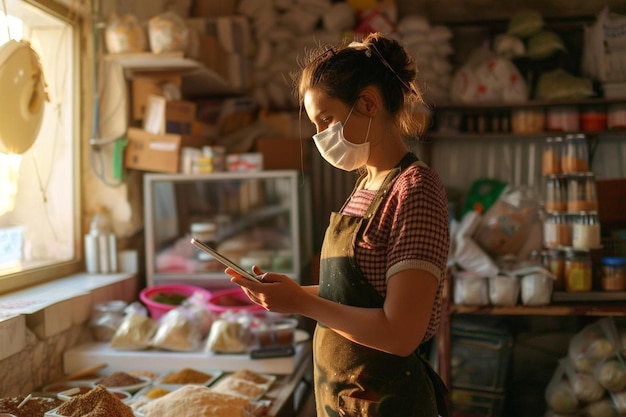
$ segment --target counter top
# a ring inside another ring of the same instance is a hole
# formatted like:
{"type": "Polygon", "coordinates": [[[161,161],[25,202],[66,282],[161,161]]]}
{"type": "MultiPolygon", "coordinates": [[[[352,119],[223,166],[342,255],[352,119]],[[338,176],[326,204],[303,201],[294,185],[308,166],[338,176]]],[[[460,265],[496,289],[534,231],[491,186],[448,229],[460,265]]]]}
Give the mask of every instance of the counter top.
{"type": "Polygon", "coordinates": [[[309,403],[312,392],[312,343],[308,340],[295,345],[296,351],[294,356],[287,358],[261,359],[251,359],[246,355],[215,355],[199,352],[172,352],[151,350],[143,351],[116,351],[109,348],[107,343],[89,343],[67,351],[64,356],[64,370],[67,375],[103,363],[107,364],[102,372],[110,373],[117,371],[148,370],[158,372],[171,370],[175,368],[192,367],[196,369],[217,369],[228,372],[246,368],[256,372],[273,374],[278,376],[264,397],[272,402],[263,417],[292,417],[298,415],[304,406],[309,403]]]}
{"type": "Polygon", "coordinates": [[[266,359],[252,359],[246,354],[221,354],[200,352],[178,352],[158,350],[125,351],[113,349],[106,343],[89,343],[78,346],[65,352],[63,358],[64,373],[69,374],[103,363],[107,363],[106,372],[137,370],[145,369],[158,372],[171,370],[173,368],[190,367],[198,369],[218,369],[224,371],[236,371],[242,369],[248,369],[256,372],[280,375],[292,374],[304,357],[309,356],[311,351],[310,342],[295,344],[295,352],[294,356],[266,359]]]}

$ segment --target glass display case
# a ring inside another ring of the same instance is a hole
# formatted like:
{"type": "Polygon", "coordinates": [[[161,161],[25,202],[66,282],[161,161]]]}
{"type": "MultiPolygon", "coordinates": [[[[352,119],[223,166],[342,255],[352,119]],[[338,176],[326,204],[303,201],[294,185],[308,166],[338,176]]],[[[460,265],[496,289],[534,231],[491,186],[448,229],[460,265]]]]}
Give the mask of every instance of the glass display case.
{"type": "Polygon", "coordinates": [[[192,236],[206,243],[248,270],[255,264],[268,271],[284,273],[296,280],[301,281],[303,268],[307,265],[312,253],[309,202],[310,188],[308,179],[298,171],[284,170],[254,172],[225,172],[206,174],[145,174],[144,179],[144,199],[146,263],[147,284],[186,283],[212,289],[232,286],[228,276],[223,273],[225,267],[211,256],[196,249],[190,242],[192,236]]]}

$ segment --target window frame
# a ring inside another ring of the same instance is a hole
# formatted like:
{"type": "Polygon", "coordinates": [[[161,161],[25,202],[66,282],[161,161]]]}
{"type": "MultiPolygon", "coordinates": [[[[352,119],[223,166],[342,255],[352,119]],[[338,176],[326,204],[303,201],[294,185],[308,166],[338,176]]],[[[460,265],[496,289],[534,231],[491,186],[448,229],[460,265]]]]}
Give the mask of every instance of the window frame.
{"type": "MultiPolygon", "coordinates": [[[[86,68],[81,68],[81,51],[84,51],[82,39],[84,11],[72,10],[65,5],[53,0],[21,0],[21,1],[39,9],[72,26],[72,37],[74,49],[72,64],[72,70],[75,75],[71,81],[73,109],[75,113],[73,119],[72,134],[72,171],[74,219],[74,246],[75,250],[73,259],[68,261],[60,261],[51,265],[37,267],[0,276],[0,294],[3,294],[51,281],[71,275],[84,269],[83,263],[83,246],[81,238],[82,226],[82,208],[81,204],[83,193],[80,173],[82,169],[82,152],[81,139],[84,135],[85,123],[80,121],[90,112],[83,109],[81,104],[87,101],[83,94],[82,81],[86,68]],[[71,20],[68,16],[76,17],[71,20]]],[[[87,54],[94,53],[87,50],[87,54]]]]}

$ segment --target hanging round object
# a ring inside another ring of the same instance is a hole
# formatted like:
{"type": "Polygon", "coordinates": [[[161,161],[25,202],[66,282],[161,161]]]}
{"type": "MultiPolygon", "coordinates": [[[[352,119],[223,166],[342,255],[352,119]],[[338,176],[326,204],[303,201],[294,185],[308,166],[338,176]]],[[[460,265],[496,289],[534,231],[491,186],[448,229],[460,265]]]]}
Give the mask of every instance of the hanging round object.
{"type": "Polygon", "coordinates": [[[32,146],[39,132],[42,123],[44,108],[44,103],[47,99],[46,87],[41,64],[38,56],[27,41],[19,41],[11,40],[0,47],[0,99],[0,153],[9,153],[22,154],[32,146]]]}

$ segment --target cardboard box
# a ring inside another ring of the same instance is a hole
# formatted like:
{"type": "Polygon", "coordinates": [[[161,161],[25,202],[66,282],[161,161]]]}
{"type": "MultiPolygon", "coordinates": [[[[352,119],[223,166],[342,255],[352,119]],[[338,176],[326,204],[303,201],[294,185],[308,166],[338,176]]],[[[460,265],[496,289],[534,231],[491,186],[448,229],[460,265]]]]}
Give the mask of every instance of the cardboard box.
{"type": "Polygon", "coordinates": [[[175,72],[151,72],[149,73],[135,73],[131,81],[131,85],[132,95],[131,99],[132,103],[132,116],[134,120],[143,120],[145,113],[148,100],[150,95],[157,95],[164,96],[163,86],[170,84],[176,87],[180,90],[182,86],[182,78],[181,73],[175,72]]]}
{"type": "Polygon", "coordinates": [[[257,104],[253,98],[249,97],[235,97],[237,98],[216,99],[218,98],[197,100],[197,119],[202,122],[215,128],[215,133],[219,136],[226,136],[242,128],[253,124],[256,118],[257,104]]]}
{"type": "Polygon", "coordinates": [[[174,100],[166,100],[162,97],[154,95],[150,95],[148,103],[148,107],[144,115],[144,130],[157,134],[172,133],[188,135],[192,135],[193,125],[196,119],[196,104],[190,101],[174,100]]]}
{"type": "Polygon", "coordinates": [[[219,1],[211,0],[194,0],[192,7],[192,16],[197,17],[214,17],[235,15],[237,12],[237,0],[223,0],[219,1]]]}
{"type": "Polygon", "coordinates": [[[149,171],[175,173],[180,172],[181,162],[181,152],[183,147],[195,147],[199,148],[210,144],[208,139],[203,137],[173,134],[156,135],[145,131],[142,129],[130,127],[127,132],[128,144],[125,151],[125,164],[126,168],[149,171]]]}
{"type": "Polygon", "coordinates": [[[246,89],[252,87],[252,38],[250,25],[246,17],[240,16],[225,16],[212,18],[194,18],[186,20],[189,30],[189,40],[186,55],[202,64],[207,68],[215,72],[232,87],[238,90],[246,89]]]}
{"type": "Polygon", "coordinates": [[[309,170],[309,162],[311,141],[305,140],[278,138],[257,138],[255,145],[256,151],[263,155],[264,169],[269,170],[287,169],[302,170],[309,170]]]}

